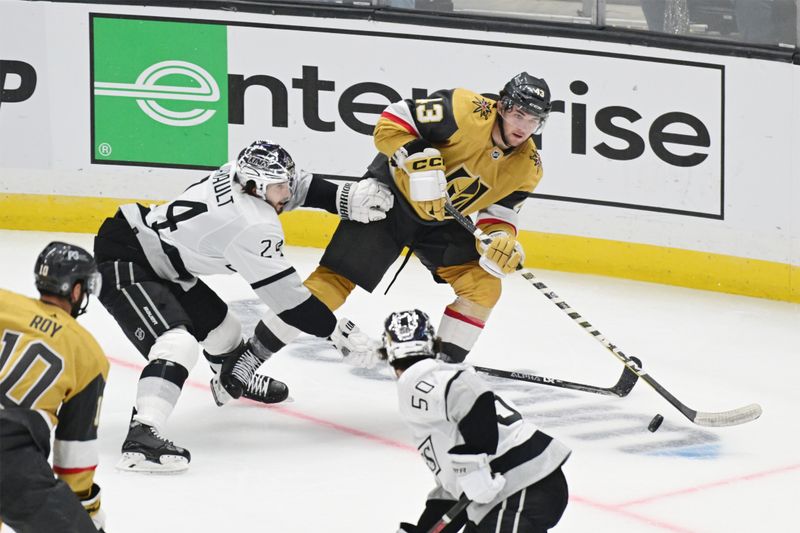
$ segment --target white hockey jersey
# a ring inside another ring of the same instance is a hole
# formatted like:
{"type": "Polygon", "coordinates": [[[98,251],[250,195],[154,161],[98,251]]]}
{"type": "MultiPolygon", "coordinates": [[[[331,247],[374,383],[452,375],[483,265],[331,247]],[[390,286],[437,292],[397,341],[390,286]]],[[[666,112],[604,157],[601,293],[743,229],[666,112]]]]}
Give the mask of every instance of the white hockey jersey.
{"type": "MultiPolygon", "coordinates": [[[[240,184],[234,181],[235,162],[229,162],[207,177],[189,187],[173,201],[147,209],[137,204],[129,204],[121,207],[121,211],[133,229],[154,271],[162,278],[179,284],[188,289],[196,283],[196,276],[212,274],[229,274],[237,272],[249,283],[261,300],[277,313],[294,308],[309,298],[311,294],[283,253],[284,237],[282,225],[274,208],[263,200],[244,193],[240,184]]],[[[285,209],[291,209],[303,204],[311,178],[310,174],[300,172],[291,199],[285,209]]]]}
{"type": "Polygon", "coordinates": [[[451,449],[473,447],[469,453],[488,453],[492,472],[504,474],[506,486],[491,503],[485,504],[472,503],[468,508],[469,519],[478,524],[492,508],[511,495],[547,476],[563,464],[572,452],[567,446],[537,429],[535,425],[523,419],[512,403],[496,394],[478,377],[470,366],[449,364],[433,359],[426,359],[414,364],[401,375],[398,381],[399,406],[401,415],[411,429],[415,443],[422,458],[436,478],[437,487],[428,495],[428,499],[448,499],[457,500],[462,492],[452,468],[451,449]],[[464,436],[485,433],[494,434],[493,425],[497,428],[496,450],[474,449],[475,443],[468,442],[472,437],[464,436]],[[492,418],[477,416],[473,407],[484,394],[493,394],[495,411],[492,418]]]}

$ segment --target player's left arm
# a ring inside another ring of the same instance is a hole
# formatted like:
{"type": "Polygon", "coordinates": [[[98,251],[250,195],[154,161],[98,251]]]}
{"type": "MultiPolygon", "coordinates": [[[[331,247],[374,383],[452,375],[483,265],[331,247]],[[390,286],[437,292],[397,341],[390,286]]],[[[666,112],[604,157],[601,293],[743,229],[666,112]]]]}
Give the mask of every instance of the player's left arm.
{"type": "Polygon", "coordinates": [[[513,271],[520,265],[524,263],[525,255],[522,245],[517,241],[518,227],[518,212],[527,196],[525,191],[515,191],[498,202],[480,210],[477,217],[476,226],[491,238],[491,242],[485,245],[482,241],[476,240],[476,249],[481,256],[479,263],[482,268],[494,276],[501,278],[513,271]]]}
{"type": "Polygon", "coordinates": [[[464,442],[448,451],[452,454],[493,454],[497,451],[498,439],[497,416],[494,393],[490,390],[484,381],[477,377],[472,370],[463,370],[450,382],[447,392],[446,403],[448,420],[456,424],[464,442]]]}
{"type": "Polygon", "coordinates": [[[53,449],[53,469],[55,474],[69,485],[100,529],[103,521],[100,498],[100,486],[93,480],[98,461],[97,445],[96,440],[103,394],[108,373],[108,362],[96,341],[84,339],[81,350],[74,360],[76,364],[88,365],[75,370],[79,380],[75,388],[76,392],[65,400],[59,409],[53,449]]]}
{"type": "Polygon", "coordinates": [[[314,175],[308,172],[300,171],[292,193],[292,197],[284,209],[288,211],[301,206],[322,209],[339,216],[344,220],[352,220],[363,223],[380,220],[386,217],[386,212],[392,208],[394,199],[390,190],[387,186],[372,178],[356,181],[342,181],[338,183],[333,183],[320,176],[314,175]]]}
{"type": "MultiPolygon", "coordinates": [[[[334,329],[336,320],[332,312],[315,296],[307,289],[299,275],[284,254],[284,236],[276,217],[275,223],[251,224],[229,244],[223,253],[231,265],[250,285],[256,294],[283,323],[296,330],[324,338],[330,336],[334,329]]],[[[273,352],[290,340],[283,335],[273,336],[275,341],[282,340],[281,344],[270,343],[264,345],[273,352]]],[[[266,324],[266,329],[260,327],[260,331],[271,331],[270,324],[266,324]]]]}
{"type": "Polygon", "coordinates": [[[476,240],[476,249],[481,256],[480,266],[495,277],[502,278],[524,264],[525,254],[522,245],[517,241],[519,212],[530,193],[536,188],[543,174],[541,159],[532,140],[530,140],[521,152],[517,152],[508,162],[506,171],[510,174],[501,186],[510,186],[510,192],[493,204],[479,211],[475,225],[492,239],[488,245],[476,240]]]}
{"type": "Polygon", "coordinates": [[[472,370],[465,370],[456,375],[449,385],[446,395],[446,402],[449,420],[456,424],[464,442],[451,448],[448,452],[454,474],[462,491],[472,500],[479,503],[488,503],[495,499],[505,485],[505,479],[501,474],[492,472],[489,458],[496,453],[499,441],[498,421],[494,394],[483,381],[478,378],[472,370]]]}

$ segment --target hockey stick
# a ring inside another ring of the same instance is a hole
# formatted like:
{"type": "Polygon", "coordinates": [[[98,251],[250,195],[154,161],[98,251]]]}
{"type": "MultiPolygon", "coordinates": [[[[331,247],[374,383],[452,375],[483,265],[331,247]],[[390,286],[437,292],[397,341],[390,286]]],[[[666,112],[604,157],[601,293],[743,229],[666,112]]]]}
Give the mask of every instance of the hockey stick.
{"type": "Polygon", "coordinates": [[[439,520],[439,521],[430,528],[427,533],[439,533],[459,515],[472,501],[463,493],[461,497],[439,520]]]}
{"type": "MultiPolygon", "coordinates": [[[[617,382],[614,386],[608,388],[589,385],[552,378],[532,374],[525,372],[503,370],[477,366],[472,367],[477,371],[492,376],[502,378],[515,380],[567,389],[604,395],[623,397],[627,396],[630,392],[638,379],[638,375],[633,371],[625,367],[622,374],[617,382]]],[[[641,362],[633,356],[632,358],[641,368],[641,362]]]]}
{"type": "MultiPolygon", "coordinates": [[[[763,413],[760,405],[754,403],[732,410],[720,412],[708,412],[696,411],[681,402],[646,372],[642,370],[641,366],[611,343],[593,326],[543,283],[537,280],[533,273],[527,269],[519,268],[520,274],[559,308],[596,339],[640,378],[646,382],[660,395],[692,422],[698,425],[710,427],[719,427],[739,425],[756,419],[763,413]]],[[[482,231],[467,217],[459,211],[448,201],[445,205],[446,212],[465,228],[472,233],[474,237],[484,244],[489,245],[492,239],[482,231]]]]}

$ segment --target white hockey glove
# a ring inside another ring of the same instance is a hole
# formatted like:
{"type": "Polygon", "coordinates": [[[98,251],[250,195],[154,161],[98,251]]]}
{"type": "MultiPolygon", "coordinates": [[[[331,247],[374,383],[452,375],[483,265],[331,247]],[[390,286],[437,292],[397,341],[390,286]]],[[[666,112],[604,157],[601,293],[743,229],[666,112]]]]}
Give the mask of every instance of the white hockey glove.
{"type": "Polygon", "coordinates": [[[364,333],[351,321],[345,318],[341,318],[338,322],[335,329],[331,335],[331,340],[335,346],[342,354],[345,361],[352,365],[364,368],[373,368],[381,360],[380,349],[383,345],[379,340],[373,339],[364,333]]]}
{"type": "Polygon", "coordinates": [[[95,482],[91,488],[90,494],[86,497],[80,500],[83,507],[89,514],[97,530],[101,532],[104,531],[106,519],[105,511],[101,507],[101,489],[95,482]]]}
{"type": "Polygon", "coordinates": [[[422,148],[421,144],[416,145],[417,151],[409,152],[405,146],[400,148],[394,155],[395,162],[405,170],[409,177],[410,196],[409,201],[418,205],[421,210],[427,213],[434,219],[439,221],[444,220],[445,213],[444,206],[447,199],[447,184],[445,176],[445,165],[440,151],[432,146],[422,148]]]}
{"type": "Polygon", "coordinates": [[[362,223],[367,223],[384,219],[387,212],[393,207],[394,197],[388,187],[373,178],[369,178],[355,182],[346,182],[339,185],[337,190],[336,203],[337,210],[341,218],[345,220],[351,220],[362,223]]]}
{"type": "Polygon", "coordinates": [[[488,235],[493,239],[487,247],[482,245],[483,251],[479,263],[482,268],[494,276],[501,278],[514,271],[518,266],[524,262],[525,255],[522,246],[514,237],[503,231],[497,231],[488,235]]]}
{"type": "Polygon", "coordinates": [[[451,454],[450,458],[453,466],[453,471],[461,488],[468,498],[477,503],[486,504],[495,499],[505,485],[506,480],[502,474],[492,474],[486,453],[465,455],[451,454]]]}

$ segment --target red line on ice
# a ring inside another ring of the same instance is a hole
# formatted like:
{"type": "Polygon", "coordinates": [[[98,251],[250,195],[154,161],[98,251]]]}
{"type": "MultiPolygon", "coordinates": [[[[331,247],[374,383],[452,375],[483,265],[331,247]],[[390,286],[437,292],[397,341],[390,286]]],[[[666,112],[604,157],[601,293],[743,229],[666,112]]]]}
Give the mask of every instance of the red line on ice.
{"type": "Polygon", "coordinates": [[[628,506],[644,504],[676,496],[694,493],[736,483],[744,481],[749,481],[780,474],[796,470],[800,470],[800,464],[795,464],[764,471],[735,477],[668,492],[617,504],[619,506],[628,506]]]}
{"type": "MultiPolygon", "coordinates": [[[[572,494],[569,501],[585,505],[647,524],[651,526],[676,533],[693,533],[691,530],[627,510],[624,507],[678,494],[694,492],[715,486],[760,476],[758,474],[751,476],[747,476],[674,492],[639,500],[617,504],[605,504],[572,494]]],[[[251,405],[271,410],[284,415],[304,420],[353,436],[401,450],[417,453],[417,449],[409,445],[324,419],[278,404],[265,404],[245,399],[241,400],[251,405]]],[[[144,365],[115,358],[107,357],[111,362],[118,366],[138,371],[143,369],[144,365]]],[[[188,379],[184,384],[194,388],[209,391],[209,385],[188,379]]],[[[792,468],[800,468],[799,464],[792,468]]]]}
{"type": "MultiPolygon", "coordinates": [[[[281,414],[315,423],[340,432],[388,446],[417,453],[417,450],[413,446],[369,433],[364,431],[327,420],[278,404],[263,404],[258,402],[240,398],[239,402],[245,402],[251,405],[275,411],[281,414]]],[[[145,367],[141,364],[134,363],[111,357],[107,358],[116,365],[130,369],[140,371],[145,367]]],[[[207,384],[187,379],[184,385],[194,388],[208,391],[211,387],[207,384]]]]}

